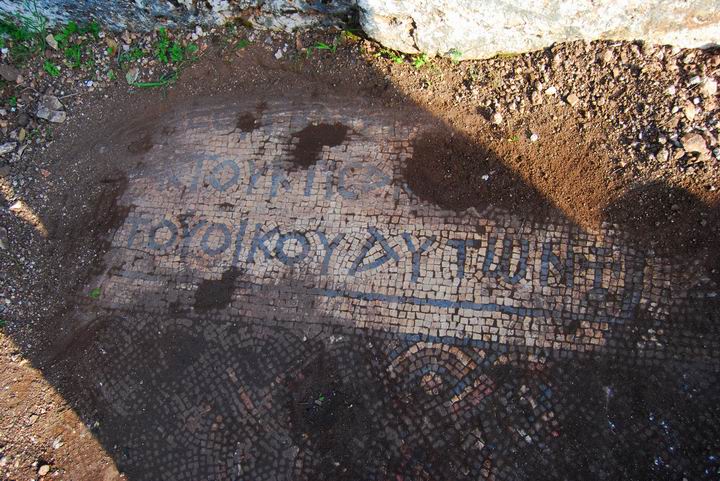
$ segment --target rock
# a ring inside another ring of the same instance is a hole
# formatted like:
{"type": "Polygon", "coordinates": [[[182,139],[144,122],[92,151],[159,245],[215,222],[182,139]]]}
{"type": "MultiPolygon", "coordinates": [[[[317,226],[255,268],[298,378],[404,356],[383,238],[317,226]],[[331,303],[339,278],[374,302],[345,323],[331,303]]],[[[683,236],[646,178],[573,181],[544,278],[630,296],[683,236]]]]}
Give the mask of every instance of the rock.
{"type": "Polygon", "coordinates": [[[533,132],[530,136],[530,141],[532,142],[536,142],[540,139],[539,138],[538,134],[534,133],[533,132]]]}
{"type": "Polygon", "coordinates": [[[700,135],[696,133],[685,134],[681,139],[681,142],[685,151],[688,152],[704,153],[708,153],[708,151],[705,139],[700,135]]]}
{"type": "Polygon", "coordinates": [[[669,153],[668,153],[667,149],[663,148],[657,153],[656,158],[659,162],[664,163],[668,161],[669,157],[669,153]]]}
{"type": "Polygon", "coordinates": [[[16,121],[19,126],[24,127],[28,126],[30,122],[30,117],[27,113],[23,112],[20,112],[17,117],[16,121]]]}
{"type": "Polygon", "coordinates": [[[53,95],[45,95],[40,102],[35,116],[40,119],[44,119],[59,124],[65,122],[67,115],[63,110],[62,112],[63,105],[58,98],[53,95]]]}
{"type": "Polygon", "coordinates": [[[538,90],[534,90],[531,94],[531,103],[534,105],[538,105],[542,104],[542,95],[540,91],[538,90]]]}
{"type": "Polygon", "coordinates": [[[576,94],[572,93],[566,97],[566,101],[570,106],[575,107],[580,101],[579,97],[576,94]]]}
{"type": "Polygon", "coordinates": [[[702,95],[708,98],[713,97],[717,92],[717,81],[712,78],[705,78],[700,88],[702,95]]]}
{"type": "Polygon", "coordinates": [[[279,49],[275,52],[274,57],[279,60],[283,55],[282,49],[279,49]]]}
{"type": "Polygon", "coordinates": [[[44,106],[40,105],[37,110],[35,114],[37,118],[42,119],[48,120],[52,113],[52,111],[44,106]]]}
{"type": "Polygon", "coordinates": [[[545,94],[550,95],[555,95],[557,92],[557,88],[554,86],[550,86],[545,90],[545,94]]]}
{"type": "Polygon", "coordinates": [[[5,64],[0,64],[0,77],[9,82],[16,82],[20,76],[19,70],[11,65],[5,64]]]}
{"type": "Polygon", "coordinates": [[[606,49],[603,54],[602,58],[602,62],[607,65],[612,63],[615,59],[614,55],[612,51],[608,49],[606,49]]]}
{"type": "Polygon", "coordinates": [[[50,115],[47,120],[52,123],[62,123],[66,121],[67,117],[67,115],[65,111],[53,111],[50,115]]]}
{"type": "Polygon", "coordinates": [[[136,82],[138,78],[140,73],[138,68],[136,67],[131,67],[126,74],[126,79],[128,83],[128,84],[132,84],[136,82]]]}
{"type": "Polygon", "coordinates": [[[59,46],[58,47],[58,43],[53,34],[48,34],[45,39],[48,45],[49,46],[54,50],[58,50],[59,46]]]}
{"type": "Polygon", "coordinates": [[[51,110],[60,110],[64,108],[63,104],[59,100],[56,96],[50,95],[44,95],[41,100],[41,105],[51,110]]]}
{"type": "Polygon", "coordinates": [[[7,142],[0,145],[0,155],[4,155],[14,151],[18,144],[15,142],[7,142]]]}
{"type": "Polygon", "coordinates": [[[642,40],[648,43],[661,45],[670,44],[686,48],[692,48],[715,44],[720,36],[720,24],[716,19],[716,2],[678,2],[674,0],[647,0],[640,2],[625,0],[604,0],[578,2],[574,0],[549,0],[542,2],[531,0],[488,0],[481,2],[474,0],[357,0],[361,26],[367,35],[387,47],[407,53],[425,52],[430,55],[437,55],[455,49],[462,52],[465,59],[493,57],[499,53],[516,53],[542,49],[556,43],[578,40],[612,39],[617,40],[642,40]],[[691,18],[693,22],[691,28],[686,20],[691,18]]]}
{"type": "Polygon", "coordinates": [[[503,117],[501,113],[497,112],[495,112],[492,117],[492,123],[496,125],[498,125],[502,124],[503,120],[503,117]]]}
{"type": "Polygon", "coordinates": [[[38,473],[39,476],[43,476],[47,475],[50,471],[50,466],[46,464],[44,464],[39,468],[38,473]]]}
{"type": "Polygon", "coordinates": [[[9,246],[7,231],[7,229],[3,227],[0,227],[0,249],[4,250],[8,250],[9,246]]]}
{"type": "Polygon", "coordinates": [[[683,112],[686,118],[691,122],[695,119],[697,110],[695,106],[692,102],[686,102],[686,103],[683,108],[683,112]]]}
{"type": "Polygon", "coordinates": [[[47,120],[54,123],[63,123],[66,119],[66,112],[59,110],[54,110],[50,109],[47,105],[41,104],[38,109],[36,113],[36,117],[47,120]]]}

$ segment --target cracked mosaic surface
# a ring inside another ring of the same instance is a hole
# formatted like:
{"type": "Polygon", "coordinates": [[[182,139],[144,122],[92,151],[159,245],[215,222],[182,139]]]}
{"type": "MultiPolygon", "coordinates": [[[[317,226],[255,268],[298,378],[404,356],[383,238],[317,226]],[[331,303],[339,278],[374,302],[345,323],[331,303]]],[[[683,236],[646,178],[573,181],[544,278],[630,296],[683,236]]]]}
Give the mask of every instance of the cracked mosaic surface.
{"type": "Polygon", "coordinates": [[[94,392],[104,424],[99,435],[130,479],[618,479],[717,479],[719,466],[717,286],[688,259],[660,257],[633,244],[613,225],[594,231],[581,228],[559,214],[538,219],[493,207],[452,212],[427,202],[403,180],[415,139],[424,134],[422,118],[402,121],[390,114],[316,104],[293,106],[271,104],[235,111],[195,110],[181,117],[162,143],[149,138],[129,146],[129,154],[143,157],[119,203],[128,212],[124,224],[113,234],[102,273],[90,282],[102,291],[96,343],[84,353],[78,369],[92,369],[97,379],[82,388],[94,392]]]}

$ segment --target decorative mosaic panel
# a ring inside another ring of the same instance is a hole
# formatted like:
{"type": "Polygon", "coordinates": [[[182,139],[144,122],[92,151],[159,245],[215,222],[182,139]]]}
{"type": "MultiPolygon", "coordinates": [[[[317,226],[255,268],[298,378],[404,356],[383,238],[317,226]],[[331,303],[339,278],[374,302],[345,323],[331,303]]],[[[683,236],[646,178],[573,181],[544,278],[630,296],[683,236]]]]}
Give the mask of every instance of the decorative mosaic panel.
{"type": "Polygon", "coordinates": [[[103,271],[91,284],[101,289],[98,340],[83,361],[104,372],[103,379],[83,388],[95,391],[106,427],[100,434],[130,479],[616,479],[620,476],[653,479],[717,479],[718,471],[718,288],[691,259],[663,258],[632,243],[610,225],[596,231],[583,229],[559,214],[538,219],[492,207],[449,212],[427,201],[405,181],[416,139],[426,133],[426,120],[367,110],[316,104],[278,105],[196,110],[175,119],[174,129],[129,145],[130,154],[141,158],[119,203],[129,210],[124,223],[113,235],[103,271]]]}

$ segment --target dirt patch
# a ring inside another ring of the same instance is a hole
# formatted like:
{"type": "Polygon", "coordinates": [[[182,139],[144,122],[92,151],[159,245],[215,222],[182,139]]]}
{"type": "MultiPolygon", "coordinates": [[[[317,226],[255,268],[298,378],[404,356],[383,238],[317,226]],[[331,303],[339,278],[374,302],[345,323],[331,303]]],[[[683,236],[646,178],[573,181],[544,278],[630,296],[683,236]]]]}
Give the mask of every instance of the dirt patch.
{"type": "Polygon", "coordinates": [[[497,154],[508,168],[512,169],[526,183],[533,186],[549,202],[560,210],[562,214],[584,228],[598,228],[603,220],[602,209],[622,183],[612,176],[613,165],[603,144],[604,134],[597,125],[580,123],[571,113],[545,108],[527,117],[526,124],[511,125],[501,141],[496,144],[497,154]]]}
{"type": "Polygon", "coordinates": [[[549,205],[539,193],[522,181],[520,177],[507,168],[506,164],[491,150],[464,136],[450,131],[432,131],[419,134],[413,144],[413,156],[408,161],[405,168],[404,177],[412,192],[424,200],[434,203],[443,208],[458,211],[473,207],[481,212],[490,206],[496,206],[515,211],[522,210],[522,215],[529,217],[541,217],[546,215],[549,205]]]}
{"type": "MultiPolygon", "coordinates": [[[[614,200],[606,207],[604,212],[608,221],[619,226],[619,230],[631,236],[634,241],[647,247],[657,250],[665,255],[680,256],[696,255],[709,248],[717,250],[720,233],[720,203],[708,204],[686,189],[657,181],[636,187],[614,200]]],[[[716,251],[714,258],[719,257],[716,251]]]]}
{"type": "Polygon", "coordinates": [[[263,112],[268,108],[266,102],[260,102],[253,113],[249,111],[238,114],[235,129],[245,133],[250,133],[259,127],[263,112]]]}
{"type": "Polygon", "coordinates": [[[136,155],[145,153],[151,150],[154,144],[153,143],[152,134],[148,133],[138,140],[130,143],[127,148],[128,152],[136,155]]]}
{"type": "Polygon", "coordinates": [[[254,114],[250,112],[246,112],[238,115],[236,125],[236,129],[246,133],[251,132],[255,130],[258,120],[254,114]]]}
{"type": "Polygon", "coordinates": [[[235,282],[240,275],[240,271],[236,267],[232,267],[224,272],[220,280],[209,280],[207,279],[200,283],[195,294],[194,308],[200,312],[207,311],[213,309],[220,309],[225,307],[231,303],[235,282]]]}
{"type": "Polygon", "coordinates": [[[323,146],[334,147],[340,145],[347,139],[348,127],[338,123],[331,124],[323,123],[309,125],[300,131],[294,133],[293,137],[299,140],[293,152],[291,159],[296,168],[306,169],[317,162],[323,146]]]}

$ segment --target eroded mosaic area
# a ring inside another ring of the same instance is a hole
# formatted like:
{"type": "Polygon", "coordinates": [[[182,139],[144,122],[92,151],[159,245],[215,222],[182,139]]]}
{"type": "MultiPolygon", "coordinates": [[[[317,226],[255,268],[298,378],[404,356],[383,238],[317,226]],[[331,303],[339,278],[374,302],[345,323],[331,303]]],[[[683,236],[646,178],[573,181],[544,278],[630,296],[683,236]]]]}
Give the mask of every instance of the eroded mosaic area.
{"type": "Polygon", "coordinates": [[[295,106],[265,104],[238,109],[210,109],[187,112],[161,141],[151,135],[128,146],[129,154],[143,158],[119,203],[129,212],[122,226],[113,234],[103,273],[91,282],[102,291],[96,343],[82,358],[105,375],[94,386],[105,426],[100,434],[131,479],[616,479],[621,475],[644,479],[715,479],[719,470],[717,287],[690,259],[662,258],[628,241],[618,229],[585,230],[559,214],[537,218],[487,205],[456,212],[444,210],[411,189],[404,178],[413,157],[414,140],[428,132],[423,119],[319,104],[295,106]]]}

